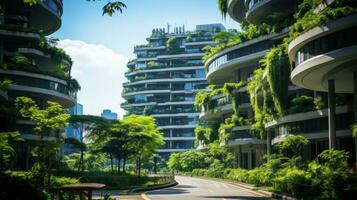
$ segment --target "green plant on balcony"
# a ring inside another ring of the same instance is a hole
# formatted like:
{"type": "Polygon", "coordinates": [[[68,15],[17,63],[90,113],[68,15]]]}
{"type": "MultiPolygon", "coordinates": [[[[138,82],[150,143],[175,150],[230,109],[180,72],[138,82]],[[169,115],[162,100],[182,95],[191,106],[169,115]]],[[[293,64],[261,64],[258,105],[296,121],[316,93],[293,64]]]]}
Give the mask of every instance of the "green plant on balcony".
{"type": "Polygon", "coordinates": [[[40,40],[39,45],[40,50],[47,54],[51,55],[51,59],[53,59],[59,66],[65,60],[69,62],[69,63],[71,66],[73,62],[71,58],[63,49],[55,47],[57,46],[58,39],[42,37],[40,40]]]}
{"type": "Polygon", "coordinates": [[[261,138],[265,138],[265,123],[269,121],[273,118],[271,112],[272,114],[271,109],[268,108],[267,97],[268,86],[267,85],[264,80],[264,74],[266,71],[266,69],[262,69],[260,68],[254,71],[254,76],[253,80],[248,83],[247,88],[250,98],[251,105],[254,112],[254,122],[252,125],[252,132],[257,135],[261,138]],[[262,98],[262,102],[259,101],[259,100],[260,94],[262,98]]]}
{"type": "Polygon", "coordinates": [[[315,109],[314,103],[314,99],[313,97],[305,96],[298,96],[291,100],[290,107],[288,111],[288,112],[292,114],[295,113],[299,113],[311,111],[315,109]]]}
{"type": "Polygon", "coordinates": [[[169,54],[176,54],[181,52],[180,45],[180,44],[178,40],[175,36],[170,36],[170,37],[167,41],[166,45],[166,49],[169,54]]]}
{"type": "Polygon", "coordinates": [[[267,78],[269,85],[270,92],[274,102],[274,109],[278,112],[279,116],[283,116],[286,112],[288,100],[288,87],[290,83],[290,79],[291,65],[287,53],[287,45],[280,45],[271,49],[264,57],[261,61],[264,66],[266,67],[267,71],[267,78]]]}
{"type": "Polygon", "coordinates": [[[134,79],[134,81],[141,81],[146,79],[146,77],[144,76],[135,76],[134,79]]]}
{"type": "Polygon", "coordinates": [[[317,12],[315,10],[318,5],[327,3],[323,0],[304,0],[299,6],[298,12],[294,15],[296,22],[291,26],[290,30],[289,37],[284,40],[287,44],[300,35],[313,28],[327,23],[327,22],[357,13],[357,9],[353,1],[345,0],[341,0],[335,1],[331,4],[321,11],[317,12]]]}
{"type": "Polygon", "coordinates": [[[259,25],[259,26],[251,24],[248,25],[243,27],[243,32],[239,32],[234,34],[233,33],[223,32],[219,33],[215,36],[217,44],[214,47],[209,45],[204,47],[202,50],[205,51],[205,54],[201,60],[206,61],[215,54],[225,49],[253,39],[265,35],[272,33],[276,32],[275,31],[273,27],[266,24],[259,25]]]}
{"type": "Polygon", "coordinates": [[[201,110],[202,106],[206,112],[207,111],[213,107],[211,100],[211,97],[210,92],[206,91],[200,91],[196,94],[195,98],[194,105],[197,110],[201,110]]]}
{"type": "Polygon", "coordinates": [[[316,110],[320,110],[325,108],[327,107],[327,103],[325,98],[323,98],[320,96],[316,97],[314,99],[314,105],[316,110]]]}
{"type": "Polygon", "coordinates": [[[0,83],[0,92],[6,92],[9,85],[12,83],[11,80],[6,80],[8,79],[4,80],[1,80],[0,83]]]}
{"type": "Polygon", "coordinates": [[[56,70],[50,71],[42,70],[35,65],[32,65],[29,59],[26,57],[20,54],[17,54],[11,58],[10,62],[0,65],[0,68],[6,70],[16,70],[23,71],[27,72],[40,74],[52,76],[63,80],[68,80],[68,74],[58,67],[56,70]]]}
{"type": "Polygon", "coordinates": [[[201,126],[197,126],[194,131],[195,133],[195,134],[197,141],[202,142],[200,143],[204,146],[208,144],[209,144],[209,135],[211,134],[212,130],[210,128],[206,128],[201,126]]]}
{"type": "Polygon", "coordinates": [[[239,116],[239,104],[240,106],[239,99],[239,92],[236,91],[247,85],[242,81],[238,83],[225,83],[223,88],[225,96],[232,102],[233,112],[234,110],[235,115],[239,116]]]}
{"type": "Polygon", "coordinates": [[[351,127],[353,137],[355,137],[356,139],[357,135],[357,124],[353,124],[351,127]]]}
{"type": "Polygon", "coordinates": [[[147,68],[150,69],[157,68],[159,66],[157,62],[155,61],[149,61],[147,64],[147,68]]]}
{"type": "Polygon", "coordinates": [[[23,32],[26,33],[34,33],[42,35],[44,33],[41,30],[33,28],[26,28],[20,25],[10,24],[0,24],[0,30],[17,31],[23,32]]]}

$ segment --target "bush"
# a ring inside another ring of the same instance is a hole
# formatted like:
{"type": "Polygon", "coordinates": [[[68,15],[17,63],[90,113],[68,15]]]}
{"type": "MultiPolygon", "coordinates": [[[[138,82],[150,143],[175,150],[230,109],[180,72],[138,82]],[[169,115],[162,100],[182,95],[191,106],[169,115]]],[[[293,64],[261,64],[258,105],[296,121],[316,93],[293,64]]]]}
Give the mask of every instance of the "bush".
{"type": "Polygon", "coordinates": [[[294,113],[299,113],[306,112],[314,110],[315,106],[314,103],[314,99],[313,97],[305,96],[300,96],[291,100],[291,105],[289,109],[289,113],[293,114],[294,113]]]}

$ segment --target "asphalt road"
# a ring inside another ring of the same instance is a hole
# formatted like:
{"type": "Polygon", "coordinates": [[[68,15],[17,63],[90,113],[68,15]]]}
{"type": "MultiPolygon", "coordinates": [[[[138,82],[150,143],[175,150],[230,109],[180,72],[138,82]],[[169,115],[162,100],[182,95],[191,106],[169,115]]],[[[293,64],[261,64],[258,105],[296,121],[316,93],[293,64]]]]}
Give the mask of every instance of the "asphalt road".
{"type": "Polygon", "coordinates": [[[160,190],[148,192],[144,194],[141,194],[141,198],[145,200],[229,200],[233,199],[246,200],[262,200],[267,199],[249,191],[241,188],[237,186],[226,183],[203,179],[188,177],[184,177],[176,176],[176,180],[180,184],[174,187],[160,190]]]}

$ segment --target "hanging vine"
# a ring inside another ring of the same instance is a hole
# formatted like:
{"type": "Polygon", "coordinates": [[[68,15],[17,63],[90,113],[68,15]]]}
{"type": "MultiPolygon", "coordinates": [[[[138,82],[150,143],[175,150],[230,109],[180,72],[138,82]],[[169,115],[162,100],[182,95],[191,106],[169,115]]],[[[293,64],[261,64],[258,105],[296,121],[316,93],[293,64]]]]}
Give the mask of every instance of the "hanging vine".
{"type": "Polygon", "coordinates": [[[271,49],[264,57],[261,61],[264,66],[266,66],[267,72],[267,78],[269,85],[270,92],[274,102],[275,109],[280,117],[284,115],[286,111],[288,104],[288,87],[290,83],[290,79],[291,65],[287,53],[287,45],[283,44],[271,49]]]}

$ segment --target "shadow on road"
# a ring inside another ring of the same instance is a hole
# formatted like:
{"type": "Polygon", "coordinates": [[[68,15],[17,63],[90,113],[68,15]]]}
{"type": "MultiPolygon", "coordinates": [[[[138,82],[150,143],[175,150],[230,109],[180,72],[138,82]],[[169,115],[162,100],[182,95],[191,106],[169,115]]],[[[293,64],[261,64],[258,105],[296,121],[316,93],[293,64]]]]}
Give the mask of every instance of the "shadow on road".
{"type": "Polygon", "coordinates": [[[202,196],[203,198],[214,199],[232,199],[247,200],[267,200],[267,198],[261,197],[257,197],[241,196],[226,196],[223,195],[219,196],[202,196]]]}
{"type": "Polygon", "coordinates": [[[196,188],[198,187],[187,185],[178,185],[174,188],[196,188]]]}
{"type": "Polygon", "coordinates": [[[162,195],[173,194],[171,195],[178,194],[184,194],[189,193],[189,191],[185,189],[181,189],[177,187],[168,189],[153,191],[148,193],[148,194],[153,195],[162,195]]]}

